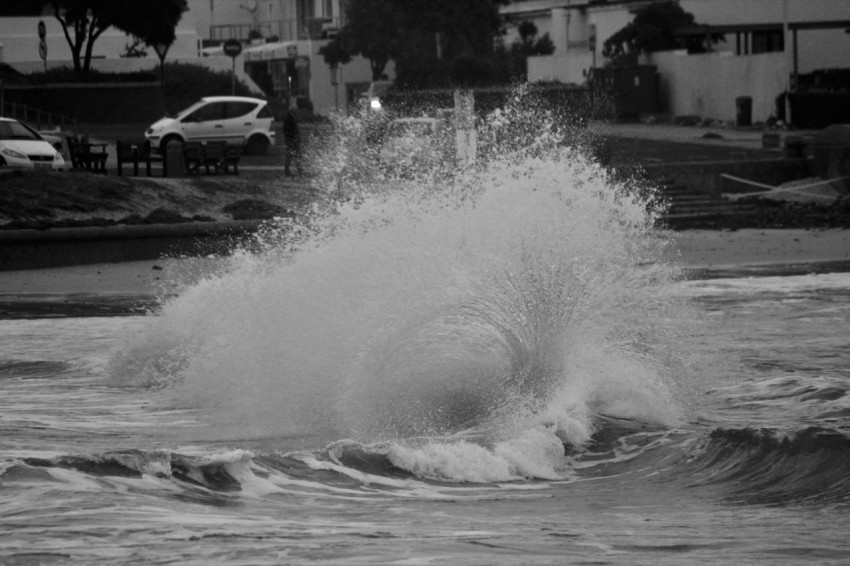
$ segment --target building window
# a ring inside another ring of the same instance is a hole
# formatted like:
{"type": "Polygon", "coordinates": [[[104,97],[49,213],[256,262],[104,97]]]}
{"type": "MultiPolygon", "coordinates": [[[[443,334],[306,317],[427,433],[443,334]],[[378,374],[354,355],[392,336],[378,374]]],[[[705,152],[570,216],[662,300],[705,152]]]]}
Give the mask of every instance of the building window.
{"type": "Polygon", "coordinates": [[[297,7],[297,18],[301,20],[306,20],[315,17],[314,8],[314,4],[313,0],[298,0],[297,7]]]}
{"type": "Polygon", "coordinates": [[[781,31],[756,31],[752,33],[752,53],[755,54],[773,52],[779,52],[784,51],[784,33],[781,31]]]}

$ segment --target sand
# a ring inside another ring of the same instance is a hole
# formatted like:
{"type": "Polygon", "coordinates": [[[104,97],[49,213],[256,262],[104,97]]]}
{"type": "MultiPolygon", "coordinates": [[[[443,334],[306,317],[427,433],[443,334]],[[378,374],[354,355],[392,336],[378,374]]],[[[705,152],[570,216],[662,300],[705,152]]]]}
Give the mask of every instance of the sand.
{"type": "MultiPolygon", "coordinates": [[[[730,269],[748,266],[786,265],[831,262],[850,262],[850,230],[770,230],[702,231],[675,232],[671,259],[689,268],[700,269],[730,269]]],[[[202,259],[187,260],[144,261],[88,265],[59,268],[0,272],[0,295],[41,295],[89,293],[100,294],[151,295],[167,292],[175,280],[184,281],[211,269],[209,262],[202,259]]]]}
{"type": "Polygon", "coordinates": [[[678,232],[674,236],[682,264],[692,268],[713,268],[770,265],[785,265],[850,261],[850,230],[815,230],[793,229],[770,230],[746,229],[735,231],[709,231],[699,230],[678,232]]]}

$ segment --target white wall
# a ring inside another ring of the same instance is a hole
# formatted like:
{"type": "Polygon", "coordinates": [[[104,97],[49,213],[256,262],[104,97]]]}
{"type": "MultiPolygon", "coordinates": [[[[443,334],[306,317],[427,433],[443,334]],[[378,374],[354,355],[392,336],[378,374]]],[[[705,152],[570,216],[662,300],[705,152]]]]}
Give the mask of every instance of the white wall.
{"type": "Polygon", "coordinates": [[[583,84],[586,79],[586,74],[592,65],[592,54],[587,50],[579,51],[573,50],[568,55],[536,56],[528,57],[528,82],[558,82],[570,84],[583,84]]]}
{"type": "Polygon", "coordinates": [[[771,53],[740,57],[725,53],[689,55],[682,51],[654,53],[650,59],[651,64],[656,65],[661,76],[662,107],[674,116],[692,115],[719,120],[734,121],[736,117],[736,97],[749,96],[753,98],[752,121],[764,121],[770,116],[776,114],[775,98],[786,90],[788,72],[784,55],[780,53],[771,53]]]}
{"type": "MultiPolygon", "coordinates": [[[[791,23],[813,21],[850,20],[850,0],[681,0],[680,4],[684,10],[693,14],[697,22],[714,25],[737,24],[781,24],[786,20],[791,23]]],[[[844,33],[844,29],[829,30],[801,30],[797,32],[798,39],[799,73],[807,73],[817,69],[850,67],[850,34],[844,33]]],[[[791,68],[792,42],[790,32],[786,38],[786,54],[791,68]]],[[[735,36],[727,37],[727,45],[720,44],[719,49],[734,49],[735,36]]]]}

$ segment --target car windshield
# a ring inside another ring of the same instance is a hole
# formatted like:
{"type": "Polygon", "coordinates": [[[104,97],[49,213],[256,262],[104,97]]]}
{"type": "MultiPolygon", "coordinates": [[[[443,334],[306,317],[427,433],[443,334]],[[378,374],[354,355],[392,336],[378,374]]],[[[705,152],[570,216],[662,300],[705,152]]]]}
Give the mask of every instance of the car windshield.
{"type": "Polygon", "coordinates": [[[202,100],[201,100],[182,110],[176,114],[176,118],[181,119],[185,117],[191,113],[198,108],[208,103],[202,100]]]}
{"type": "Polygon", "coordinates": [[[395,122],[390,127],[389,132],[389,136],[394,137],[426,137],[432,135],[432,124],[429,122],[395,122]]]}
{"type": "Polygon", "coordinates": [[[0,122],[0,139],[7,140],[41,140],[42,138],[38,134],[21,123],[15,122],[4,122],[0,122]]]}

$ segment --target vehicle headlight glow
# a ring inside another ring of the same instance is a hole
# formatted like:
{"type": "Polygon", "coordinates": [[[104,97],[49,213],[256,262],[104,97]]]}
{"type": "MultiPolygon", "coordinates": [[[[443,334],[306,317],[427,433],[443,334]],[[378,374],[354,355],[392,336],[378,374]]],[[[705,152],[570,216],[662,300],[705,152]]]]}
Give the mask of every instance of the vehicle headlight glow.
{"type": "Polygon", "coordinates": [[[376,98],[372,98],[370,102],[370,106],[373,110],[377,110],[381,109],[382,105],[380,99],[376,98]]]}

